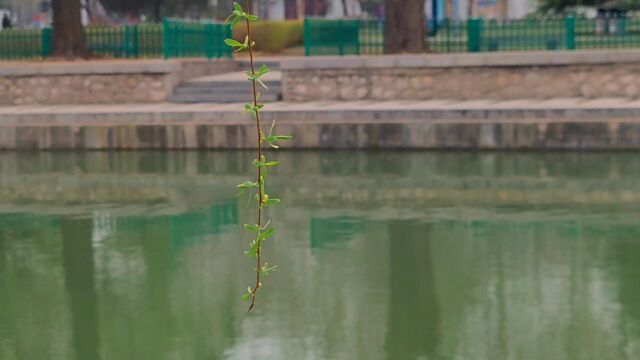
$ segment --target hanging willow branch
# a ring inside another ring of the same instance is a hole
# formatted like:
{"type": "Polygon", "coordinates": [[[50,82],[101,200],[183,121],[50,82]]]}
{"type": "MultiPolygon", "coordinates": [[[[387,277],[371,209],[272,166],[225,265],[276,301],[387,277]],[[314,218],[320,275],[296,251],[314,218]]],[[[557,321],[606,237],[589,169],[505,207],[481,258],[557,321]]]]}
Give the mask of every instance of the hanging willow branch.
{"type": "Polygon", "coordinates": [[[245,255],[256,258],[256,277],[254,286],[249,286],[246,293],[241,298],[246,301],[250,301],[249,312],[254,308],[258,292],[262,287],[261,275],[267,276],[272,272],[276,270],[276,266],[272,266],[263,261],[262,246],[263,242],[274,235],[275,229],[270,221],[264,221],[263,217],[264,209],[280,203],[280,199],[270,197],[266,192],[266,181],[269,168],[277,166],[278,161],[268,161],[264,155],[263,146],[266,142],[273,149],[279,148],[277,142],[291,139],[291,136],[283,135],[274,135],[275,119],[272,124],[268,135],[262,131],[261,116],[260,110],[265,106],[259,102],[260,93],[257,86],[267,88],[262,79],[270,70],[265,64],[256,69],[253,47],[256,45],[252,38],[251,23],[257,21],[258,17],[250,13],[251,5],[251,0],[246,0],[246,11],[239,3],[234,2],[233,6],[234,10],[227,20],[234,27],[239,24],[245,24],[247,35],[243,43],[233,39],[226,39],[225,43],[237,52],[248,51],[250,60],[250,71],[245,72],[252,87],[253,102],[244,105],[244,111],[253,115],[256,127],[256,136],[257,156],[253,163],[257,170],[255,181],[247,181],[237,186],[240,192],[248,191],[255,192],[254,198],[257,206],[257,218],[255,224],[244,224],[245,229],[252,233],[254,237],[250,243],[250,249],[245,251],[245,255]]]}

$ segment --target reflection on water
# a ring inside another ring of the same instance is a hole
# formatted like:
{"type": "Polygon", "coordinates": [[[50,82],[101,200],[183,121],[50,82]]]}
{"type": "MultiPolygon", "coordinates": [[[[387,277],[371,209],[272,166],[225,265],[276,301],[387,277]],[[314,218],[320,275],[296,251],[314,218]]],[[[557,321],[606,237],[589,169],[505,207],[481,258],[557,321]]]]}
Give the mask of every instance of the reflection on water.
{"type": "Polygon", "coordinates": [[[285,164],[274,177],[274,191],[286,201],[272,216],[280,232],[265,250],[281,270],[269,279],[256,313],[247,315],[239,297],[251,278],[252,261],[241,256],[247,240],[239,227],[252,216],[244,201],[234,196],[234,185],[251,177],[251,154],[245,153],[37,153],[0,155],[0,359],[636,359],[640,358],[640,181],[640,158],[634,154],[567,154],[365,153],[281,153],[277,155],[285,164]]]}

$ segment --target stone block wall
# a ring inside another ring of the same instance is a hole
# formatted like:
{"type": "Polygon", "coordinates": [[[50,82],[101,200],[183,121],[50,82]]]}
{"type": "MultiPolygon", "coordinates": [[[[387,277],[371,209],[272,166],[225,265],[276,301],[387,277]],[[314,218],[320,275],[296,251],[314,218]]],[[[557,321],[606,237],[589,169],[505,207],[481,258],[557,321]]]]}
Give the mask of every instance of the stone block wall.
{"type": "MultiPolygon", "coordinates": [[[[296,106],[264,111],[265,119],[278,118],[278,132],[294,135],[293,139],[282,144],[285,149],[444,149],[471,150],[640,150],[640,102],[631,103],[621,100],[603,103],[599,101],[565,103],[560,105],[548,100],[544,106],[521,104],[494,108],[490,105],[445,109],[439,106],[425,107],[421,104],[407,104],[402,108],[389,109],[386,104],[372,105],[368,109],[326,108],[317,107],[303,110],[296,106]]],[[[160,108],[148,107],[136,110],[137,106],[125,106],[120,111],[110,112],[88,106],[46,110],[31,108],[0,112],[0,150],[87,150],[250,149],[255,148],[255,127],[248,114],[204,107],[183,107],[167,112],[160,108]]]]}
{"type": "Polygon", "coordinates": [[[166,101],[178,83],[195,77],[227,72],[237,69],[237,64],[231,60],[210,61],[209,60],[159,60],[104,61],[28,64],[16,64],[0,66],[0,106],[23,105],[94,104],[154,103],[166,101]]]}
{"type": "Polygon", "coordinates": [[[325,59],[321,62],[316,58],[291,60],[283,64],[283,94],[285,101],[297,102],[331,100],[408,100],[451,99],[460,100],[489,99],[504,100],[530,98],[540,99],[578,97],[592,98],[601,97],[625,97],[635,99],[640,98],[640,52],[636,51],[603,54],[599,52],[587,53],[536,53],[510,54],[474,54],[403,56],[386,56],[375,58],[339,58],[325,59]]]}
{"type": "Polygon", "coordinates": [[[7,77],[0,77],[0,105],[23,105],[90,104],[139,103],[148,103],[161,102],[167,99],[168,95],[166,80],[164,74],[134,74],[122,75],[118,74],[100,75],[56,75],[46,76],[38,75],[7,77]]]}

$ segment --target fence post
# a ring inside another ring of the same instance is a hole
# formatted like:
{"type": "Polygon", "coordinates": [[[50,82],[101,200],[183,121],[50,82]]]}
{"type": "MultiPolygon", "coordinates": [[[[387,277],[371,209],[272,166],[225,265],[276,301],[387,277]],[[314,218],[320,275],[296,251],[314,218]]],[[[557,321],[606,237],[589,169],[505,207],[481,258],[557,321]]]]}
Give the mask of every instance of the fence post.
{"type": "Polygon", "coordinates": [[[305,17],[303,23],[303,40],[305,51],[305,56],[310,56],[311,50],[310,52],[311,42],[310,30],[309,28],[310,26],[309,19],[305,17]]]}
{"type": "MultiPolygon", "coordinates": [[[[344,32],[344,26],[343,21],[345,20],[338,20],[338,34],[343,34],[344,32]]],[[[339,41],[339,54],[340,56],[344,56],[344,42],[340,40],[339,41]]]]}
{"type": "MultiPolygon", "coordinates": [[[[233,38],[233,29],[230,24],[226,24],[225,23],[224,28],[225,39],[228,38],[233,38]]],[[[225,56],[229,58],[233,58],[233,49],[227,46],[224,46],[222,52],[225,56]]]]}
{"type": "Polygon", "coordinates": [[[51,55],[52,50],[53,30],[50,28],[44,28],[41,33],[41,55],[44,59],[45,58],[51,55]]]}
{"type": "Polygon", "coordinates": [[[447,18],[443,20],[443,25],[446,32],[446,52],[449,53],[451,52],[451,42],[450,35],[451,29],[448,18],[447,18]]]}
{"type": "Polygon", "coordinates": [[[569,16],[565,19],[566,37],[566,48],[569,50],[575,50],[576,48],[575,37],[575,26],[576,22],[575,17],[571,16],[569,16]]]}
{"type": "MultiPolygon", "coordinates": [[[[359,55],[361,54],[361,36],[360,38],[361,27],[364,20],[353,20],[356,21],[357,26],[356,27],[357,37],[357,41],[356,54],[359,55]]],[[[365,28],[366,30],[366,26],[365,24],[365,28]]]]}
{"type": "Polygon", "coordinates": [[[163,36],[162,42],[163,44],[163,57],[168,60],[171,56],[171,41],[170,37],[171,35],[170,24],[168,19],[163,19],[162,25],[163,31],[162,30],[163,36]]]}
{"type": "Polygon", "coordinates": [[[139,36],[140,26],[138,25],[134,25],[132,29],[133,40],[132,53],[133,57],[138,58],[140,57],[139,36]]]}
{"type": "Polygon", "coordinates": [[[125,57],[128,58],[132,57],[132,35],[131,33],[132,27],[128,25],[125,25],[123,31],[124,29],[124,37],[123,41],[124,53],[125,57]]]}
{"type": "Polygon", "coordinates": [[[482,18],[474,18],[468,20],[467,25],[467,42],[468,40],[467,46],[469,52],[478,52],[481,50],[482,30],[482,18]]]}
{"type": "Polygon", "coordinates": [[[214,56],[214,48],[213,50],[214,41],[218,40],[215,36],[214,29],[214,25],[210,23],[206,23],[204,28],[205,48],[205,55],[208,60],[211,60],[214,56]]]}

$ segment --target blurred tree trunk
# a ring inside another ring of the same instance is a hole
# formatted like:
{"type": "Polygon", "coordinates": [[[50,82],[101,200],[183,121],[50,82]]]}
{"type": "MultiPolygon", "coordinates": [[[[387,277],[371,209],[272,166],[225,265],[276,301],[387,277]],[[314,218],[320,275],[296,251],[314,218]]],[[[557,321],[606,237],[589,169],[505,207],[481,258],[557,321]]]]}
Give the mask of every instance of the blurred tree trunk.
{"type": "Polygon", "coordinates": [[[286,0],[284,1],[285,11],[285,19],[297,19],[298,17],[298,4],[297,0],[286,0]]]}
{"type": "Polygon", "coordinates": [[[81,9],[80,0],[53,0],[52,4],[53,16],[53,55],[57,57],[64,57],[68,59],[72,59],[78,57],[86,58],[88,54],[86,50],[86,43],[85,34],[81,19],[81,9]]]}
{"type": "Polygon", "coordinates": [[[326,14],[327,8],[328,6],[326,0],[306,0],[305,10],[305,14],[309,16],[322,16],[326,14]]]}
{"type": "Polygon", "coordinates": [[[426,22],[425,15],[424,0],[385,0],[385,11],[386,15],[385,26],[385,51],[390,54],[407,52],[410,53],[419,53],[424,52],[426,45],[426,22]]]}
{"type": "Polygon", "coordinates": [[[162,20],[161,12],[161,8],[163,1],[164,0],[155,0],[153,4],[154,10],[153,10],[155,22],[161,22],[162,20]]]}
{"type": "Polygon", "coordinates": [[[343,0],[341,1],[344,15],[344,17],[348,17],[349,15],[347,3],[347,0],[343,0]]]}

